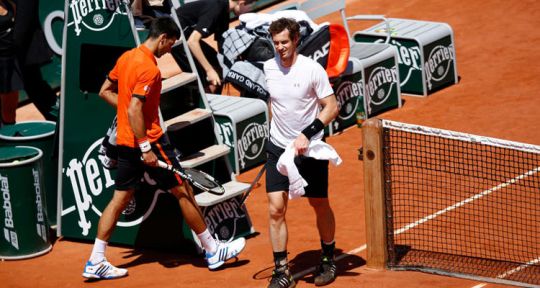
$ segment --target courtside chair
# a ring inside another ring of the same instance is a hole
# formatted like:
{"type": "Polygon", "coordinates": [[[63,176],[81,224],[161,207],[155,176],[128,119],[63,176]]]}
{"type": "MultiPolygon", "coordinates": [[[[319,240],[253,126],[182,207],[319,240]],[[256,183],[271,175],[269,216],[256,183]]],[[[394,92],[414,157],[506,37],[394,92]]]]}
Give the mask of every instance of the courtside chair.
{"type": "Polygon", "coordinates": [[[348,25],[348,21],[359,20],[380,20],[387,27],[386,31],[390,31],[388,22],[383,15],[359,15],[347,17],[345,13],[346,0],[307,0],[296,4],[297,8],[305,12],[314,21],[319,18],[334,13],[340,13],[341,23],[346,31],[350,48],[350,54],[345,72],[341,75],[341,81],[334,84],[334,90],[341,108],[339,117],[330,125],[330,135],[343,129],[355,122],[359,123],[371,116],[396,107],[401,107],[401,96],[398,65],[398,53],[396,48],[389,44],[390,34],[386,38],[384,43],[359,43],[352,40],[351,32],[348,25]],[[359,98],[354,102],[354,98],[359,98]]]}

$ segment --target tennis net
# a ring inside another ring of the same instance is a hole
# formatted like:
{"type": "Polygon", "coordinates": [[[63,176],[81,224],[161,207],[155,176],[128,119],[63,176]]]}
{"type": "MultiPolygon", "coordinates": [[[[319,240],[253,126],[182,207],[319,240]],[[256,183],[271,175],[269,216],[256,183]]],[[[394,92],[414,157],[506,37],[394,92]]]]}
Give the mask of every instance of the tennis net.
{"type": "Polygon", "coordinates": [[[382,188],[384,195],[386,235],[387,265],[390,269],[416,270],[493,282],[531,287],[540,284],[540,146],[526,144],[415,125],[382,120],[382,188]]]}

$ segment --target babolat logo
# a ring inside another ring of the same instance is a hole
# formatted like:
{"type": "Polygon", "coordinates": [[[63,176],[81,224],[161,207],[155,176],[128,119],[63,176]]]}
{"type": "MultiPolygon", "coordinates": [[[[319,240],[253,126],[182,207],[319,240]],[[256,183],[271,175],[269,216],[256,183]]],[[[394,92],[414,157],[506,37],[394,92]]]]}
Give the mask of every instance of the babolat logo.
{"type": "Polygon", "coordinates": [[[432,88],[432,82],[437,82],[443,80],[451,69],[453,62],[455,58],[453,45],[452,44],[447,47],[440,45],[434,47],[431,51],[425,63],[426,81],[428,86],[428,90],[432,88]]]}
{"type": "MultiPolygon", "coordinates": [[[[81,160],[74,158],[69,161],[67,168],[62,169],[70,183],[76,205],[65,208],[62,212],[62,216],[76,211],[79,219],[77,223],[82,230],[81,235],[87,236],[92,225],[90,210],[96,215],[100,217],[112,193],[102,193],[115,184],[114,180],[111,175],[111,171],[103,167],[98,158],[98,149],[102,141],[102,138],[94,142],[87,150],[84,154],[81,160]]],[[[165,192],[154,187],[157,184],[146,173],[143,180],[147,186],[144,191],[154,188],[153,198],[145,202],[146,207],[136,207],[135,196],[123,212],[123,218],[116,224],[121,227],[129,227],[138,225],[150,214],[157,200],[158,195],[165,192]]],[[[138,193],[147,195],[149,193],[138,193]]]]}
{"type": "Polygon", "coordinates": [[[363,91],[362,82],[343,81],[337,89],[336,96],[338,104],[339,112],[339,118],[344,120],[348,119],[354,115],[357,108],[358,102],[358,97],[363,97],[363,91]]]}
{"type": "Polygon", "coordinates": [[[9,181],[8,177],[4,176],[0,174],[0,187],[2,194],[3,205],[2,206],[4,214],[4,221],[3,226],[4,237],[8,243],[10,243],[15,249],[19,249],[17,233],[14,230],[14,221],[11,200],[9,181]]]}
{"type": "Polygon", "coordinates": [[[69,5],[73,18],[73,22],[68,23],[68,27],[74,23],[76,35],[80,36],[82,25],[87,29],[94,31],[102,31],[108,28],[114,19],[115,14],[119,14],[121,13],[119,8],[122,0],[72,0],[69,5]]]}
{"type": "Polygon", "coordinates": [[[218,234],[220,239],[229,239],[236,235],[239,220],[246,217],[244,210],[242,210],[236,197],[231,199],[224,201],[212,206],[204,207],[203,213],[207,227],[212,235],[216,233],[218,234]]]}
{"type": "Polygon", "coordinates": [[[33,181],[35,193],[36,199],[35,197],[36,211],[36,224],[37,234],[42,238],[44,242],[47,242],[47,231],[45,223],[45,216],[43,206],[44,199],[42,197],[40,178],[40,172],[36,169],[32,169],[33,181]]]}
{"type": "Polygon", "coordinates": [[[242,169],[246,166],[245,159],[253,160],[257,158],[261,153],[264,149],[264,141],[268,136],[269,133],[267,125],[263,125],[255,122],[248,124],[242,133],[241,138],[238,139],[237,148],[239,161],[242,169]]]}
{"type": "MultiPolygon", "coordinates": [[[[376,67],[372,72],[370,76],[366,85],[366,94],[369,100],[369,103],[376,105],[380,105],[386,101],[390,96],[392,91],[398,82],[397,71],[395,67],[391,69],[384,67],[376,67]]],[[[368,110],[368,115],[370,112],[368,110]]]]}

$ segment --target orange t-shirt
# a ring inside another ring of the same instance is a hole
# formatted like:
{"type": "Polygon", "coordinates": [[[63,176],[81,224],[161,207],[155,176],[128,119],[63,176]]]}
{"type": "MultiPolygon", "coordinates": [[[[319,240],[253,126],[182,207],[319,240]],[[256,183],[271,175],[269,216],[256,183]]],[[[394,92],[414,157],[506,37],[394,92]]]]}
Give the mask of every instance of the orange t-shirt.
{"type": "Polygon", "coordinates": [[[130,147],[138,147],[137,140],[134,134],[128,118],[128,108],[134,94],[146,97],[143,107],[143,115],[146,128],[146,136],[150,142],[155,142],[163,133],[160,124],[158,111],[161,91],[161,75],[155,58],[152,52],[146,46],[142,45],[126,52],[118,59],[115,66],[109,74],[109,79],[118,84],[118,94],[117,117],[118,124],[117,135],[117,144],[130,147]]]}

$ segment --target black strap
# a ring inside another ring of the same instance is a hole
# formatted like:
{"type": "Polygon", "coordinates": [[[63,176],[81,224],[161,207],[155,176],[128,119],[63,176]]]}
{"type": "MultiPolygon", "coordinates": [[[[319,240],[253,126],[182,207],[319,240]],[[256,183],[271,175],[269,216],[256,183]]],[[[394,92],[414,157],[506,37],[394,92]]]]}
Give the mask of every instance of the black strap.
{"type": "Polygon", "coordinates": [[[134,97],[142,101],[142,102],[146,102],[146,97],[141,95],[135,94],[133,94],[132,97],[134,97]]]}
{"type": "Polygon", "coordinates": [[[324,125],[320,119],[316,118],[312,123],[303,130],[302,129],[302,134],[303,134],[309,139],[310,139],[315,135],[324,129],[324,125]]]}

